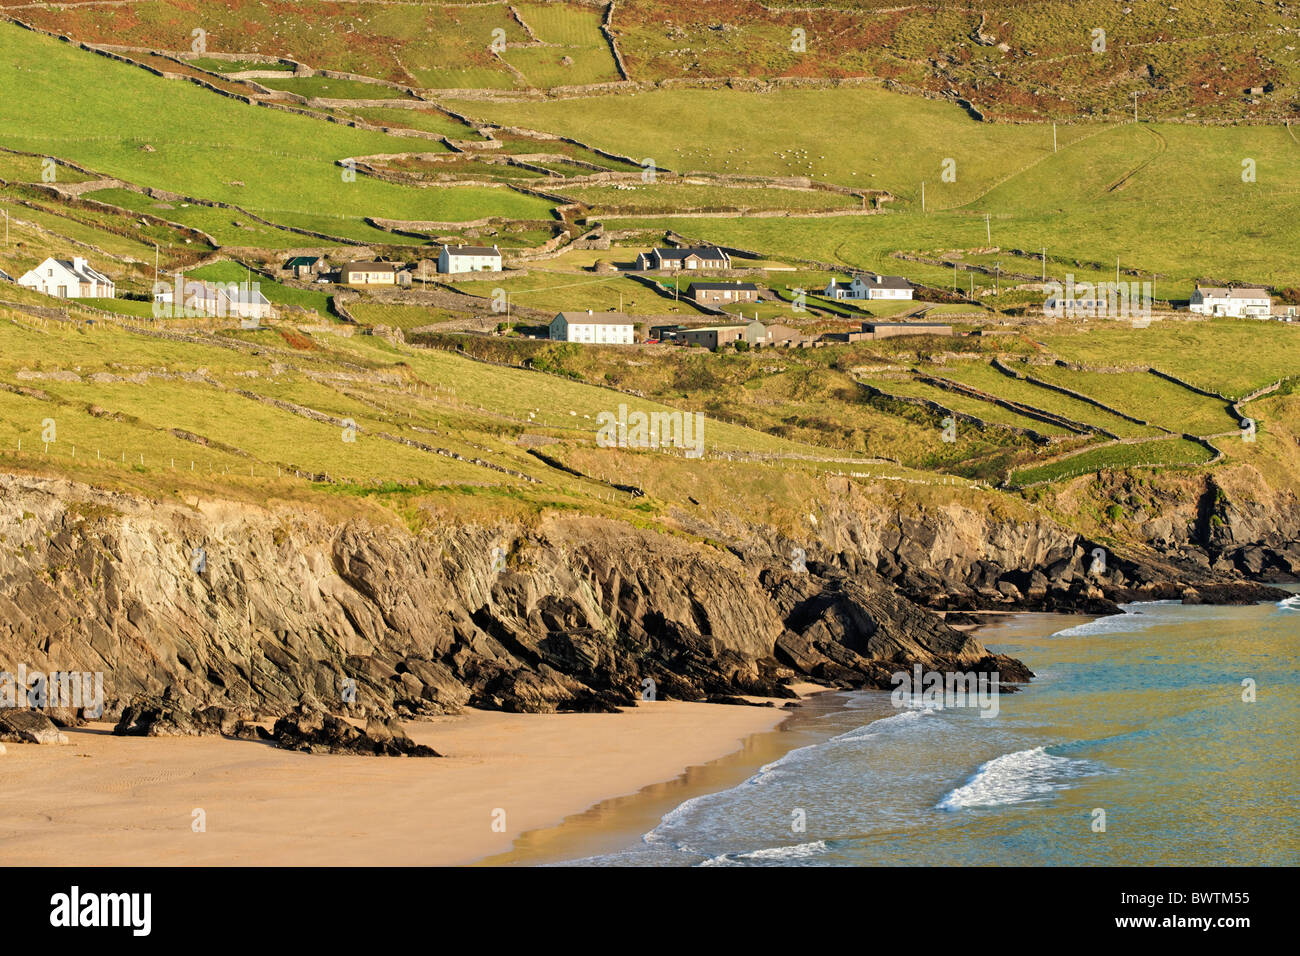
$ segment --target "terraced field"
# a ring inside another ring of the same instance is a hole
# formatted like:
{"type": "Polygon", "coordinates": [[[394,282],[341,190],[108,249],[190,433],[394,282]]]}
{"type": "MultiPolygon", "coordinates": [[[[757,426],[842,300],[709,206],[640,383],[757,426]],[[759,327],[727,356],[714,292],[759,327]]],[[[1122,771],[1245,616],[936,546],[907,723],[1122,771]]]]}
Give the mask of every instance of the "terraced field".
{"type": "Polygon", "coordinates": [[[1194,466],[1206,464],[1213,456],[1207,449],[1197,443],[1181,439],[1151,441],[1129,445],[1112,444],[1088,450],[1079,454],[1042,465],[1013,472],[1009,483],[1015,487],[1024,487],[1045,482],[1064,480],[1104,470],[1174,466],[1194,466]]]}
{"type": "MultiPolygon", "coordinates": [[[[933,374],[973,387],[1005,399],[1061,416],[1071,421],[1091,426],[1120,438],[1151,437],[1162,433],[1156,428],[1137,424],[1097,406],[1050,389],[1004,374],[986,362],[962,362],[949,364],[933,370],[933,374]]],[[[1023,369],[1015,369],[1023,374],[1031,373],[1035,367],[1028,366],[1023,369]]]]}
{"type": "Polygon", "coordinates": [[[1104,372],[1080,371],[1053,365],[1037,367],[1032,373],[1035,378],[1068,388],[1108,405],[1121,408],[1131,415],[1173,432],[1200,435],[1218,434],[1238,428],[1240,424],[1230,414],[1224,401],[1203,396],[1146,372],[1104,372]]]}
{"type": "Polygon", "coordinates": [[[972,416],[988,423],[1030,430],[1046,436],[1062,437],[1072,434],[1069,430],[1013,411],[999,405],[908,377],[860,376],[860,380],[888,395],[922,399],[936,403],[946,409],[972,416]]]}

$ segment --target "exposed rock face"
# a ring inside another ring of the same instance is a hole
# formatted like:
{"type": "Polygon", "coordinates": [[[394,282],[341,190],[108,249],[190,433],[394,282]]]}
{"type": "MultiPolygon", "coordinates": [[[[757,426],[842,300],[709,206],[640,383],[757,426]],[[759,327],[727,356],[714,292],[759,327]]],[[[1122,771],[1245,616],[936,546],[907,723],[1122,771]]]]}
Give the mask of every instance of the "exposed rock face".
{"type": "Polygon", "coordinates": [[[61,733],[52,721],[40,711],[22,709],[0,711],[0,741],[39,744],[68,744],[68,737],[61,733]]]}
{"type": "Polygon", "coordinates": [[[264,738],[251,718],[295,715],[274,735],[283,745],[374,752],[381,725],[358,741],[334,717],[303,725],[308,714],[383,718],[453,712],[466,705],[525,712],[616,709],[652,688],[656,697],[695,700],[794,695],[786,686],[801,675],[844,686],[889,686],[888,674],[911,666],[999,672],[1004,683],[1032,676],[1019,662],[992,656],[977,640],[950,627],[928,607],[1087,607],[1112,611],[1111,599],[1191,586],[1207,601],[1225,581],[1160,560],[1109,555],[1102,572],[1089,568],[1091,543],[1049,522],[1004,520],[954,504],[906,515],[844,495],[819,526],[806,571],[794,572],[784,558],[792,544],[769,530],[733,524],[698,529],[731,550],[609,521],[583,518],[547,519],[537,527],[444,526],[419,534],[357,520],[337,525],[312,512],[276,512],[219,502],[188,507],[99,492],[65,482],[0,476],[0,524],[9,532],[0,557],[0,666],[104,672],[105,712],[123,714],[117,732],[150,735],[213,733],[264,738]]]}
{"type": "Polygon", "coordinates": [[[305,708],[277,720],[271,736],[281,748],[317,754],[325,753],[361,755],[435,757],[440,755],[428,746],[415,744],[396,719],[383,720],[371,717],[363,731],[337,716],[312,711],[305,708]]]}

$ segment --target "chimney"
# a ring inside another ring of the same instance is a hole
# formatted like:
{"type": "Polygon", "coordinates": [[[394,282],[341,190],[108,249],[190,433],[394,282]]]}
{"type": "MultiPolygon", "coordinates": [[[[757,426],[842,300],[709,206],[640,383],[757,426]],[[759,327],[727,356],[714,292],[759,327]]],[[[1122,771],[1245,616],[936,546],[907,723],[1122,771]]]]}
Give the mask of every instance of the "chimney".
{"type": "Polygon", "coordinates": [[[878,284],[882,283],[881,282],[883,277],[878,274],[874,276],[874,281],[878,284]]]}
{"type": "Polygon", "coordinates": [[[87,267],[87,260],[83,257],[74,257],[73,261],[74,269],[81,270],[87,267]]]}

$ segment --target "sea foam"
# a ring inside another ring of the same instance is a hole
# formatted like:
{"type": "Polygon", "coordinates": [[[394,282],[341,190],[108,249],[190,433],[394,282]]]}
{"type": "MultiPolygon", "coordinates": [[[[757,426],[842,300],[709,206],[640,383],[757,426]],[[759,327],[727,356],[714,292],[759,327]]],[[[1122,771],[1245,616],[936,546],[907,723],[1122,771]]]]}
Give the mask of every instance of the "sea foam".
{"type": "Polygon", "coordinates": [[[1067,787],[1070,779],[1099,772],[1098,768],[1088,761],[1049,754],[1043,746],[1032,749],[1005,754],[983,764],[964,785],[950,792],[939,801],[935,808],[953,811],[971,807],[1006,805],[1040,799],[1067,787]]]}

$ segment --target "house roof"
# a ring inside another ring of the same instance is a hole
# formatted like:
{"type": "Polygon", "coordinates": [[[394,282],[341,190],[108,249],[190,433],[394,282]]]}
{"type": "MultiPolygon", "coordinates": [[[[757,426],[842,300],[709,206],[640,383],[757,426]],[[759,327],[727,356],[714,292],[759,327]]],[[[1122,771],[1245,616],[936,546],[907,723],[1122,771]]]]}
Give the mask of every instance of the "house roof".
{"type": "Polygon", "coordinates": [[[11,281],[15,281],[7,273],[0,269],[0,280],[11,281]]]}
{"type": "Polygon", "coordinates": [[[296,268],[302,266],[311,266],[321,261],[321,258],[316,256],[296,256],[289,259],[286,263],[285,268],[296,268]]]}
{"type": "Polygon", "coordinates": [[[74,276],[81,282],[112,284],[113,280],[89,266],[84,260],[76,261],[49,258],[33,269],[34,272],[47,262],[54,262],[74,276]]]}
{"type": "Polygon", "coordinates": [[[935,322],[885,322],[883,323],[863,323],[862,327],[864,331],[873,331],[877,329],[888,328],[910,328],[920,330],[940,328],[951,328],[950,324],[935,322]]]}
{"type": "Polygon", "coordinates": [[[705,291],[741,290],[757,292],[757,287],[754,283],[744,282],[692,282],[688,287],[688,293],[694,290],[705,291]]]}
{"type": "Polygon", "coordinates": [[[901,289],[908,289],[912,288],[912,284],[903,277],[898,276],[872,275],[870,276],[859,276],[863,283],[872,286],[884,288],[901,289]]]}
{"type": "Polygon", "coordinates": [[[1248,300],[1256,300],[1270,297],[1268,289],[1260,287],[1235,288],[1231,287],[1202,287],[1198,286],[1196,290],[1204,296],[1209,297],[1248,300]]]}
{"type": "Polygon", "coordinates": [[[563,317],[568,324],[589,325],[595,324],[610,325],[619,325],[636,326],[635,322],[622,313],[614,312],[593,312],[563,311],[557,314],[556,319],[563,317]]]}
{"type": "Polygon", "coordinates": [[[443,248],[447,251],[449,255],[472,256],[495,256],[500,255],[499,249],[495,247],[475,246],[457,246],[445,245],[443,248]]]}
{"type": "Polygon", "coordinates": [[[350,262],[341,268],[344,273],[355,272],[402,271],[406,266],[402,263],[368,261],[350,262]]]}
{"type": "Polygon", "coordinates": [[[664,248],[657,248],[655,251],[661,259],[684,259],[693,254],[702,259],[711,260],[724,260],[730,257],[718,246],[707,246],[705,247],[664,248]]]}
{"type": "Polygon", "coordinates": [[[730,324],[724,324],[683,328],[680,331],[684,333],[699,332],[714,332],[730,330],[743,330],[749,327],[749,323],[732,323],[730,324]]]}

